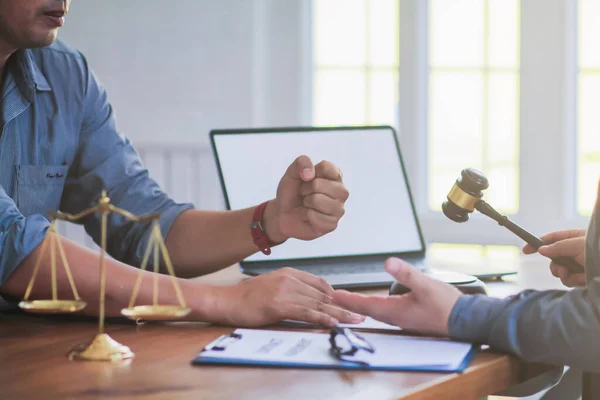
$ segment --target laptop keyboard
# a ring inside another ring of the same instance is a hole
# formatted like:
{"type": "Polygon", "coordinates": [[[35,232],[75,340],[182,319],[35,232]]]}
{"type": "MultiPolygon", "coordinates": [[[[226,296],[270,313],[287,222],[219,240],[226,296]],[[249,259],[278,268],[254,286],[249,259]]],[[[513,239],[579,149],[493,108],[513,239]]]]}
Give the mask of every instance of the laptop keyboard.
{"type": "MultiPolygon", "coordinates": [[[[323,265],[293,265],[294,268],[305,271],[318,276],[330,276],[351,275],[380,273],[387,274],[384,268],[384,260],[376,260],[368,261],[362,260],[357,262],[348,261],[323,265]]],[[[424,269],[432,268],[457,273],[475,276],[482,279],[488,279],[510,274],[516,273],[516,267],[510,263],[497,265],[493,263],[490,263],[494,265],[461,265],[456,263],[445,265],[436,265],[436,263],[427,263],[420,260],[412,260],[410,264],[423,270],[424,269]]],[[[260,274],[270,272],[275,268],[260,268],[254,267],[251,272],[260,274]]]]}
{"type": "Polygon", "coordinates": [[[354,274],[360,274],[376,272],[383,272],[385,271],[381,263],[374,263],[370,264],[345,264],[324,266],[304,267],[300,267],[299,269],[309,272],[313,274],[322,276],[325,275],[354,274]]]}
{"type": "MultiPolygon", "coordinates": [[[[358,264],[348,263],[343,263],[331,265],[311,266],[294,266],[294,268],[311,273],[312,274],[322,276],[330,275],[353,274],[361,274],[379,272],[385,272],[385,270],[382,262],[374,262],[372,263],[362,263],[358,264]]],[[[272,269],[253,268],[253,271],[264,273],[274,270],[272,269]]]]}

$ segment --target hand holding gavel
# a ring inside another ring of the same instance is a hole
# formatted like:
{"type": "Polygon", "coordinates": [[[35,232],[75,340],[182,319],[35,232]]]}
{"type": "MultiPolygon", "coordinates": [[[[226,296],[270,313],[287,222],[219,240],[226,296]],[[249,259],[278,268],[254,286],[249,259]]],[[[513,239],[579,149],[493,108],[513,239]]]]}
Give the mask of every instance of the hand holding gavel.
{"type": "MultiPolygon", "coordinates": [[[[498,222],[500,226],[504,226],[537,250],[544,245],[542,240],[519,226],[498,212],[491,206],[482,199],[483,195],[482,191],[489,187],[488,179],[484,176],[482,172],[472,168],[468,168],[461,171],[461,177],[457,180],[447,196],[447,200],[442,205],[443,212],[447,217],[456,222],[466,222],[469,218],[469,214],[476,210],[498,222]]],[[[573,258],[569,257],[558,257],[552,261],[567,267],[571,273],[580,273],[584,271],[584,267],[573,258]]]]}

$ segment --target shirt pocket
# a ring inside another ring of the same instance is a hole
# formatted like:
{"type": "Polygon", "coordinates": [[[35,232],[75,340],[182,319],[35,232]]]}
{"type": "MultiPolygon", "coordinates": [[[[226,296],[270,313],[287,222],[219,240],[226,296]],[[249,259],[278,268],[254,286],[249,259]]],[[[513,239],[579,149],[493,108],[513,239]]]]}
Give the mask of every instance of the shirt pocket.
{"type": "Polygon", "coordinates": [[[66,179],[68,169],[67,165],[54,166],[48,165],[44,166],[24,165],[19,165],[17,175],[17,206],[22,214],[26,216],[37,214],[46,214],[51,211],[57,211],[59,206],[66,179]]]}

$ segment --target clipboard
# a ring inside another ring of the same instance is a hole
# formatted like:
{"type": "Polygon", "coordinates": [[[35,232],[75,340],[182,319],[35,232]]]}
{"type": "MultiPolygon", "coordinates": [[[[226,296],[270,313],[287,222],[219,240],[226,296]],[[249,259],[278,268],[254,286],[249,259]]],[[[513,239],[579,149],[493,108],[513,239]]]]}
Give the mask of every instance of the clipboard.
{"type": "Polygon", "coordinates": [[[374,352],[359,351],[343,360],[338,359],[331,355],[330,335],[326,333],[245,329],[237,329],[230,334],[221,336],[203,348],[199,354],[192,360],[192,365],[230,365],[290,368],[331,369],[350,369],[400,371],[461,372],[468,366],[478,348],[472,344],[442,339],[371,333],[364,334],[363,338],[373,345],[374,352]]]}

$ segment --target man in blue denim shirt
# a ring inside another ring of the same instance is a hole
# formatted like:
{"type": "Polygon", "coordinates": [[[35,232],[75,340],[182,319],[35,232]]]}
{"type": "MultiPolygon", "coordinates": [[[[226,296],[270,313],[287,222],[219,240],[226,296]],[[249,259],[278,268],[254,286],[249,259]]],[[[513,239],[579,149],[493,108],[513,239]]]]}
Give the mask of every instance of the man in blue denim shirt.
{"type": "MultiPolygon", "coordinates": [[[[0,76],[1,80],[0,193],[0,291],[3,308],[23,296],[49,225],[46,212],[59,210],[74,214],[94,205],[104,188],[114,204],[135,214],[160,213],[160,226],[178,276],[189,277],[205,274],[233,264],[258,250],[249,228],[256,208],[227,212],[206,212],[195,210],[188,204],[175,204],[147,174],[130,142],[117,132],[113,113],[105,91],[92,72],[83,55],[56,41],[57,29],[63,24],[71,0],[0,0],[0,76]]],[[[332,288],[322,279],[297,270],[283,269],[227,287],[213,287],[186,280],[179,281],[187,303],[192,307],[192,319],[248,326],[264,325],[283,319],[294,319],[334,326],[338,321],[359,322],[363,318],[331,304],[332,288]]],[[[315,165],[305,156],[299,156],[290,166],[280,182],[275,199],[267,202],[262,215],[263,237],[273,243],[281,243],[292,237],[307,240],[315,239],[335,229],[344,212],[344,203],[348,196],[340,171],[326,160],[315,165]]],[[[148,224],[132,224],[116,216],[109,219],[107,251],[115,258],[107,261],[106,313],[116,315],[127,302],[138,273],[131,265],[138,265],[149,238],[148,224]]],[[[96,313],[99,280],[97,270],[99,255],[65,240],[65,248],[80,295],[88,301],[87,313],[96,313]]],[[[177,302],[168,276],[159,276],[162,301],[177,302]]],[[[100,231],[98,215],[90,215],[82,221],[87,232],[98,242],[100,231]]],[[[71,294],[67,278],[59,267],[58,283],[59,297],[65,298],[71,294]]],[[[152,302],[151,279],[144,279],[139,297],[142,302],[152,302]]],[[[49,282],[49,257],[44,257],[37,281],[49,282]]],[[[49,297],[49,285],[35,285],[31,298],[49,297]]]]}

